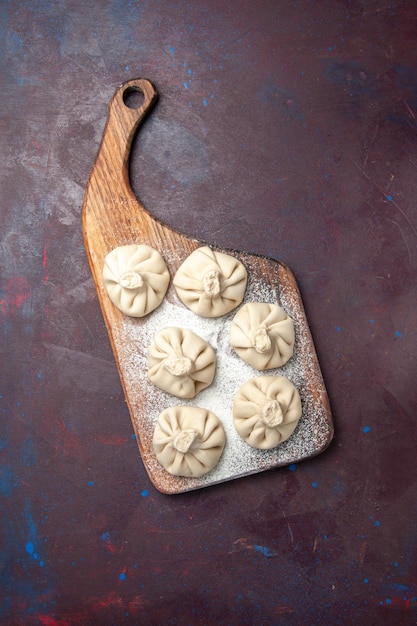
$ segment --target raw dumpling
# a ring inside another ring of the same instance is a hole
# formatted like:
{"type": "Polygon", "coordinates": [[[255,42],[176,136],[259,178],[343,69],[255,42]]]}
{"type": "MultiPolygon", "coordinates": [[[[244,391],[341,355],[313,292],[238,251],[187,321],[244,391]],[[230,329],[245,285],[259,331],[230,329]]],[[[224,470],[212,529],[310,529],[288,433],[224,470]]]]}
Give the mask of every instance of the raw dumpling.
{"type": "Polygon", "coordinates": [[[153,337],[148,356],[148,376],[152,383],[163,390],[181,398],[193,398],[197,393],[210,385],[214,377],[216,365],[216,357],[213,349],[206,341],[188,329],[173,327],[164,329],[153,337]]]}
{"type": "Polygon", "coordinates": [[[138,245],[134,244],[115,248],[106,255],[103,271],[103,279],[108,295],[115,306],[128,316],[141,317],[153,311],[163,301],[170,279],[168,269],[162,257],[158,251],[145,244],[138,245]]]}
{"type": "Polygon", "coordinates": [[[218,417],[208,410],[199,407],[183,406],[175,406],[167,409],[160,414],[153,438],[153,446],[157,459],[170,474],[188,477],[199,477],[210,471],[217,463],[223,451],[225,443],[225,436],[223,427],[218,417]]]}
{"type": "Polygon", "coordinates": [[[260,449],[268,449],[273,448],[289,438],[295,429],[301,416],[302,411],[300,397],[296,388],[290,380],[282,376],[262,376],[250,380],[243,384],[235,396],[233,404],[233,415],[235,428],[241,437],[252,447],[260,449]]]}
{"type": "Polygon", "coordinates": [[[294,341],[294,325],[292,320],[282,308],[275,304],[253,302],[245,304],[237,313],[234,318],[231,326],[230,343],[243,360],[258,370],[264,370],[283,366],[293,355],[294,341]]]}
{"type": "Polygon", "coordinates": [[[240,304],[244,296],[247,280],[247,273],[245,268],[239,260],[230,255],[214,251],[207,247],[202,247],[195,250],[181,265],[175,275],[173,283],[179,297],[184,304],[196,314],[205,317],[216,317],[224,315],[240,304]]]}

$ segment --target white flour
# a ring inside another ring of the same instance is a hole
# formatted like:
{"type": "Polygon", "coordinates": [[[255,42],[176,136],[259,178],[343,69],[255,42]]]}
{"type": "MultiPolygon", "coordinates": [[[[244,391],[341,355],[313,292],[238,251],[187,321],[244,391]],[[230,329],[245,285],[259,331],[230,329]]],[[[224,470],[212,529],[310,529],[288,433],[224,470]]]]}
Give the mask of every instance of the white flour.
{"type": "MultiPolygon", "coordinates": [[[[331,435],[331,426],[326,410],[325,392],[315,355],[311,353],[311,339],[299,301],[292,285],[280,284],[280,304],[294,320],[296,338],[294,355],[283,368],[261,372],[253,368],[240,359],[229,344],[230,324],[237,309],[220,318],[205,318],[195,315],[180,302],[174,291],[170,290],[168,297],[152,314],[142,319],[124,318],[122,327],[114,335],[132,417],[138,437],[144,463],[157,487],[163,491],[176,492],[189,490],[278,466],[295,462],[313,455],[325,447],[331,435]],[[164,409],[175,405],[201,406],[216,414],[224,426],[226,437],[226,445],[222,456],[216,467],[206,475],[197,479],[175,477],[168,474],[156,460],[152,447],[152,438],[155,425],[159,415],[164,409]],[[288,440],[272,450],[258,450],[251,447],[239,437],[233,425],[232,406],[234,396],[241,385],[250,379],[262,375],[283,375],[288,377],[299,390],[303,406],[303,415],[294,433],[288,440]],[[164,328],[173,326],[190,329],[207,341],[216,352],[217,368],[213,384],[191,400],[179,399],[154,387],[149,381],[147,375],[147,352],[153,336],[164,328]]],[[[277,302],[277,292],[264,280],[249,281],[244,302],[258,301],[277,302]]]]}

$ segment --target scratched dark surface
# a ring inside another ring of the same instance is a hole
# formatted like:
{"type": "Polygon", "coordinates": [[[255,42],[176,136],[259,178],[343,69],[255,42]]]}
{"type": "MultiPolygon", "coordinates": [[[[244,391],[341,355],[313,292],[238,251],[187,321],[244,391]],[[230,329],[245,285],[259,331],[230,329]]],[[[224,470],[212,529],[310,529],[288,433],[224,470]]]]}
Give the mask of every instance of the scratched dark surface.
{"type": "Polygon", "coordinates": [[[417,4],[412,1],[298,1],[246,0],[100,1],[92,6],[80,0],[4,0],[0,3],[1,89],[0,317],[1,321],[0,457],[1,523],[1,624],[54,626],[96,624],[400,625],[417,623],[416,247],[417,237],[417,4]],[[154,215],[186,234],[225,246],[278,257],[290,265],[300,286],[333,409],[336,434],[330,449],[311,461],[184,495],[164,496],[153,488],[142,465],[83,247],[80,214],[84,191],[104,126],[109,99],[121,81],[140,76],[151,78],[162,97],[134,145],[131,182],[139,198],[154,215]]]}

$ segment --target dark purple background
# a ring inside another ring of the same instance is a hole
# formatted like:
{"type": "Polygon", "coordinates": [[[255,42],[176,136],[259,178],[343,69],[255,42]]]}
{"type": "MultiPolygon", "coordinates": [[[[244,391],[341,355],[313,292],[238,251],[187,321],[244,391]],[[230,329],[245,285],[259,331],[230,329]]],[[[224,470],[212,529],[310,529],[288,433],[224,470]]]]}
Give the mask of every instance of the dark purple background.
{"type": "Polygon", "coordinates": [[[262,625],[415,624],[417,619],[416,319],[417,209],[417,4],[411,1],[154,0],[85,2],[80,0],[6,0],[0,3],[1,87],[1,344],[0,490],[2,497],[0,556],[2,575],[0,623],[51,626],[98,624],[257,624],[262,625]],[[333,409],[336,435],[330,449],[311,461],[184,495],[164,496],[152,487],[141,462],[83,246],[80,215],[84,191],[105,123],[108,101],[121,81],[143,75],[158,86],[160,102],[134,145],[131,184],[149,211],[181,232],[217,244],[281,258],[291,267],[300,286],[333,409]]]}

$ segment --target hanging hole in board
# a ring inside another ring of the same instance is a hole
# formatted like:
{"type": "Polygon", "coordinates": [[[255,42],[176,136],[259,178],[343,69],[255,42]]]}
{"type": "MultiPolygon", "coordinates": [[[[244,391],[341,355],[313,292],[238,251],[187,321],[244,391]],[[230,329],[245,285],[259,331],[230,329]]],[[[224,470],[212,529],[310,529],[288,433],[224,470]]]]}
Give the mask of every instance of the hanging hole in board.
{"type": "Polygon", "coordinates": [[[128,87],[123,94],[123,101],[126,106],[131,109],[138,109],[143,105],[144,101],[144,95],[142,91],[138,88],[132,87],[128,87]]]}

